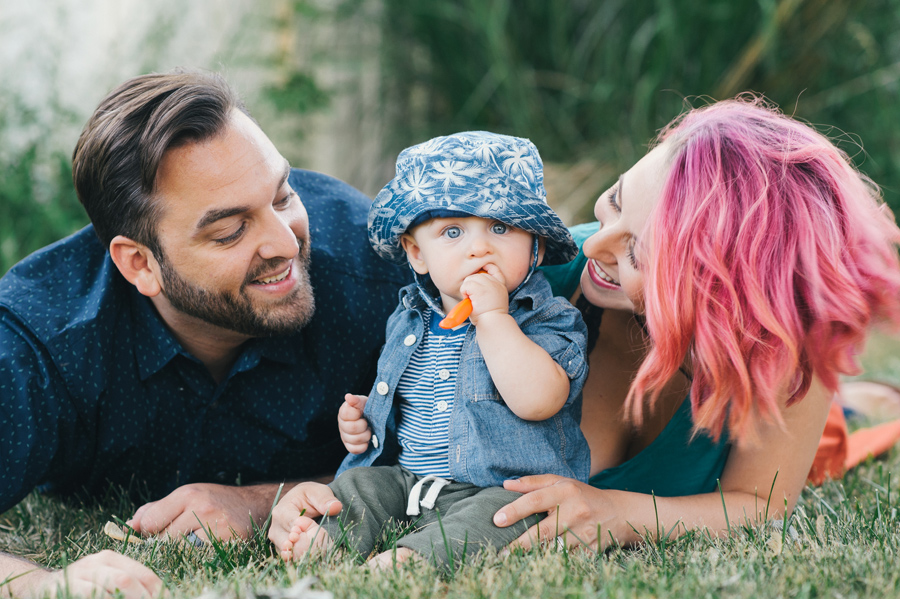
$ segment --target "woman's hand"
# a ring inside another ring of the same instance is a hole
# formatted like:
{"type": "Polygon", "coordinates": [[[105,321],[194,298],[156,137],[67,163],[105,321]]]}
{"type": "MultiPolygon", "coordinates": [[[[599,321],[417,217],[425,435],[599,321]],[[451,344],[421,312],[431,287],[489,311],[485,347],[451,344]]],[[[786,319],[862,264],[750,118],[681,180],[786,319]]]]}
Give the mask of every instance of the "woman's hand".
{"type": "Polygon", "coordinates": [[[584,545],[598,548],[598,533],[601,550],[613,542],[610,537],[617,539],[620,533],[615,529],[622,521],[613,502],[617,492],[598,489],[575,480],[555,475],[536,475],[503,482],[505,489],[526,494],[498,511],[494,517],[494,523],[502,528],[527,517],[547,511],[548,516],[514,541],[510,546],[528,548],[541,542],[564,542],[568,548],[584,545]]]}

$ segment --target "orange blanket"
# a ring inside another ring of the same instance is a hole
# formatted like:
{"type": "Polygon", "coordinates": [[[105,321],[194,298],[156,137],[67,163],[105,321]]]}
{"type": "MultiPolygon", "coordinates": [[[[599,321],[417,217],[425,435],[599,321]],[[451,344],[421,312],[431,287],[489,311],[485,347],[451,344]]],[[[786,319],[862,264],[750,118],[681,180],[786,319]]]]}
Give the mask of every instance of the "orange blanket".
{"type": "Polygon", "coordinates": [[[868,428],[858,430],[849,435],[843,411],[838,402],[833,402],[830,411],[819,447],[808,478],[809,482],[814,485],[821,485],[826,478],[841,479],[846,471],[872,456],[877,456],[889,450],[900,438],[900,420],[894,420],[868,428]]]}

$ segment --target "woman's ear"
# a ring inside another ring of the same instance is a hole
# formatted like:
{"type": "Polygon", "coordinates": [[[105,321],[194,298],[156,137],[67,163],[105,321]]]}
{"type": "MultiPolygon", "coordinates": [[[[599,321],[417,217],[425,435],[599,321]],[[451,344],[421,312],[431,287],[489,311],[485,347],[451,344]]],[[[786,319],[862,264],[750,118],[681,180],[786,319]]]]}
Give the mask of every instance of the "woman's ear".
{"type": "Polygon", "coordinates": [[[152,298],[161,292],[161,287],[158,263],[149,248],[124,236],[118,235],[110,243],[109,250],[112,260],[124,278],[136,287],[141,294],[152,298]]]}
{"type": "Polygon", "coordinates": [[[417,274],[423,275],[428,273],[428,269],[423,257],[421,249],[412,235],[408,233],[404,233],[400,239],[401,245],[406,253],[410,264],[417,274]]]}

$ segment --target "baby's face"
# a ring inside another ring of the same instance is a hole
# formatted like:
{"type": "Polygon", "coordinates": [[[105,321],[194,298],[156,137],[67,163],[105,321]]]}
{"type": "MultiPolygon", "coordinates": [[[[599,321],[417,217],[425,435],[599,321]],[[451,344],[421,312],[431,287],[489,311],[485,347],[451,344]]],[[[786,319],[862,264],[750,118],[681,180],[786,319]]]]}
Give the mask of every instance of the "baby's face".
{"type": "Polygon", "coordinates": [[[465,278],[482,270],[489,264],[495,265],[501,273],[508,292],[514,290],[527,277],[531,264],[533,247],[532,234],[499,221],[477,217],[452,217],[432,219],[414,228],[403,237],[403,245],[412,266],[420,274],[429,274],[444,300],[461,301],[460,286],[465,278]]]}

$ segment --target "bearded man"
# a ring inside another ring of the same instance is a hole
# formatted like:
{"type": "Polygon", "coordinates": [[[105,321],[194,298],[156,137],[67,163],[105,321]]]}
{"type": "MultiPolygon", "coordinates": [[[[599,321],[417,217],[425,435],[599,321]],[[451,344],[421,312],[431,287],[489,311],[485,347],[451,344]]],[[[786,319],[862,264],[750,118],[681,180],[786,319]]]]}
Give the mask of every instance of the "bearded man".
{"type": "MultiPolygon", "coordinates": [[[[370,200],[346,184],[325,175],[291,168],[220,76],[206,72],[180,71],[136,77],[122,84],[102,101],[84,128],[73,155],[74,184],[92,225],[24,259],[0,280],[0,512],[11,508],[36,487],[62,495],[95,495],[116,484],[154,500],[140,507],[129,523],[141,534],[183,534],[202,541],[208,533],[224,538],[246,534],[265,521],[281,482],[329,476],[344,457],[335,418],[345,392],[365,393],[370,387],[386,320],[409,274],[380,260],[368,246],[365,221],[370,200]]],[[[44,570],[14,556],[0,554],[0,580],[23,574],[3,587],[6,593],[27,597],[64,584],[77,593],[117,589],[127,596],[155,595],[161,583],[152,571],[118,554],[106,552],[71,563],[65,572],[44,570]]]]}

